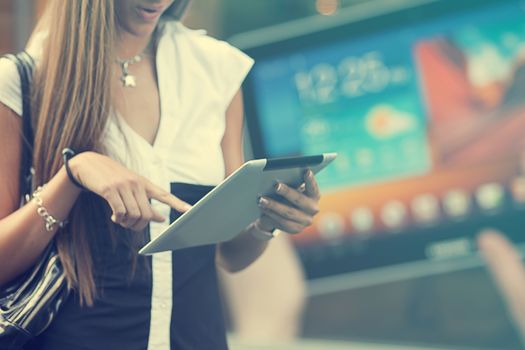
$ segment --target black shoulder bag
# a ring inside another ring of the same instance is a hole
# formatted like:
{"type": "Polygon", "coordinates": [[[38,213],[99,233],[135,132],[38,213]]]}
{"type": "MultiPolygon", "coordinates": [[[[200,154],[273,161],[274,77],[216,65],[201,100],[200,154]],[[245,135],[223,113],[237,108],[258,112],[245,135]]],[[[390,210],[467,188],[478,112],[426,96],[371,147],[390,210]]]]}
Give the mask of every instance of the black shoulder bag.
{"type": "MultiPolygon", "coordinates": [[[[46,249],[34,267],[6,286],[0,286],[0,350],[10,350],[21,349],[29,340],[43,332],[54,319],[61,305],[69,294],[63,268],[57,253],[56,247],[53,241],[46,249]]],[[[33,67],[33,60],[25,51],[15,55],[4,55],[16,64],[20,78],[23,105],[22,120],[23,139],[22,154],[22,162],[20,176],[20,182],[21,206],[29,199],[24,195],[32,193],[32,161],[33,133],[31,123],[31,98],[30,89],[33,67]]]]}

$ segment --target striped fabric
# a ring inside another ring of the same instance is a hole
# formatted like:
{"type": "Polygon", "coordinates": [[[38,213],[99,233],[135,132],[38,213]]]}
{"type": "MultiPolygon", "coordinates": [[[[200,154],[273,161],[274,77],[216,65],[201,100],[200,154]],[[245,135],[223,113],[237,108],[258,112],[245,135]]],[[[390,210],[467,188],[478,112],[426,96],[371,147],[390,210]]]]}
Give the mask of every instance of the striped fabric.
{"type": "Polygon", "coordinates": [[[47,328],[56,315],[61,304],[65,299],[68,293],[65,278],[60,260],[53,245],[50,245],[37,265],[27,274],[21,277],[10,286],[0,291],[0,350],[18,349],[27,341],[47,328]]]}

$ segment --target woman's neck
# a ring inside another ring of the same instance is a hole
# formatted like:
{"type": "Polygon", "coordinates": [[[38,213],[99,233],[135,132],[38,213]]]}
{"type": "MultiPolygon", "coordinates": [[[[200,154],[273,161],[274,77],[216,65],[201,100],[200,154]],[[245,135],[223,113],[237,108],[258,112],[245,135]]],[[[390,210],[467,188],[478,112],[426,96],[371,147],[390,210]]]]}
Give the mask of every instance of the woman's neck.
{"type": "Polygon", "coordinates": [[[153,38],[153,34],[146,36],[137,36],[127,32],[123,32],[119,34],[116,44],[116,54],[119,59],[125,60],[140,54],[147,50],[147,48],[153,38]]]}

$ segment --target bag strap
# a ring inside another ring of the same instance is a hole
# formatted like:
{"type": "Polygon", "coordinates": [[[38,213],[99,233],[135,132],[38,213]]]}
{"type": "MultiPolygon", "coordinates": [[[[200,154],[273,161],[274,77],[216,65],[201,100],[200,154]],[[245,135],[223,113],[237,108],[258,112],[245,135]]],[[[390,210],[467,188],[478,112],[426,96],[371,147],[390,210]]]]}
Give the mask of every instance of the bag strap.
{"type": "Polygon", "coordinates": [[[32,161],[34,134],[33,134],[31,110],[31,83],[33,74],[34,60],[25,50],[15,55],[9,54],[3,56],[16,64],[20,79],[22,102],[22,153],[20,177],[19,188],[21,197],[32,192],[32,180],[33,176],[32,161]]]}

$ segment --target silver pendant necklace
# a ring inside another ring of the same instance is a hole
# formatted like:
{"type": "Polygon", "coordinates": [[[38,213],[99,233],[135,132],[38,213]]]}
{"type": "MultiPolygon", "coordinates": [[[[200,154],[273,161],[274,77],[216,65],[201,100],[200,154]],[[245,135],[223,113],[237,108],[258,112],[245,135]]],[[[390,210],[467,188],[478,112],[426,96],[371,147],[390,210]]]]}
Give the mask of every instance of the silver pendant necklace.
{"type": "Polygon", "coordinates": [[[129,73],[129,66],[132,64],[140,62],[143,58],[143,53],[140,54],[134,56],[134,57],[124,60],[117,59],[117,63],[120,65],[122,73],[120,80],[122,83],[124,87],[129,87],[134,88],[136,85],[136,76],[129,73]]]}

